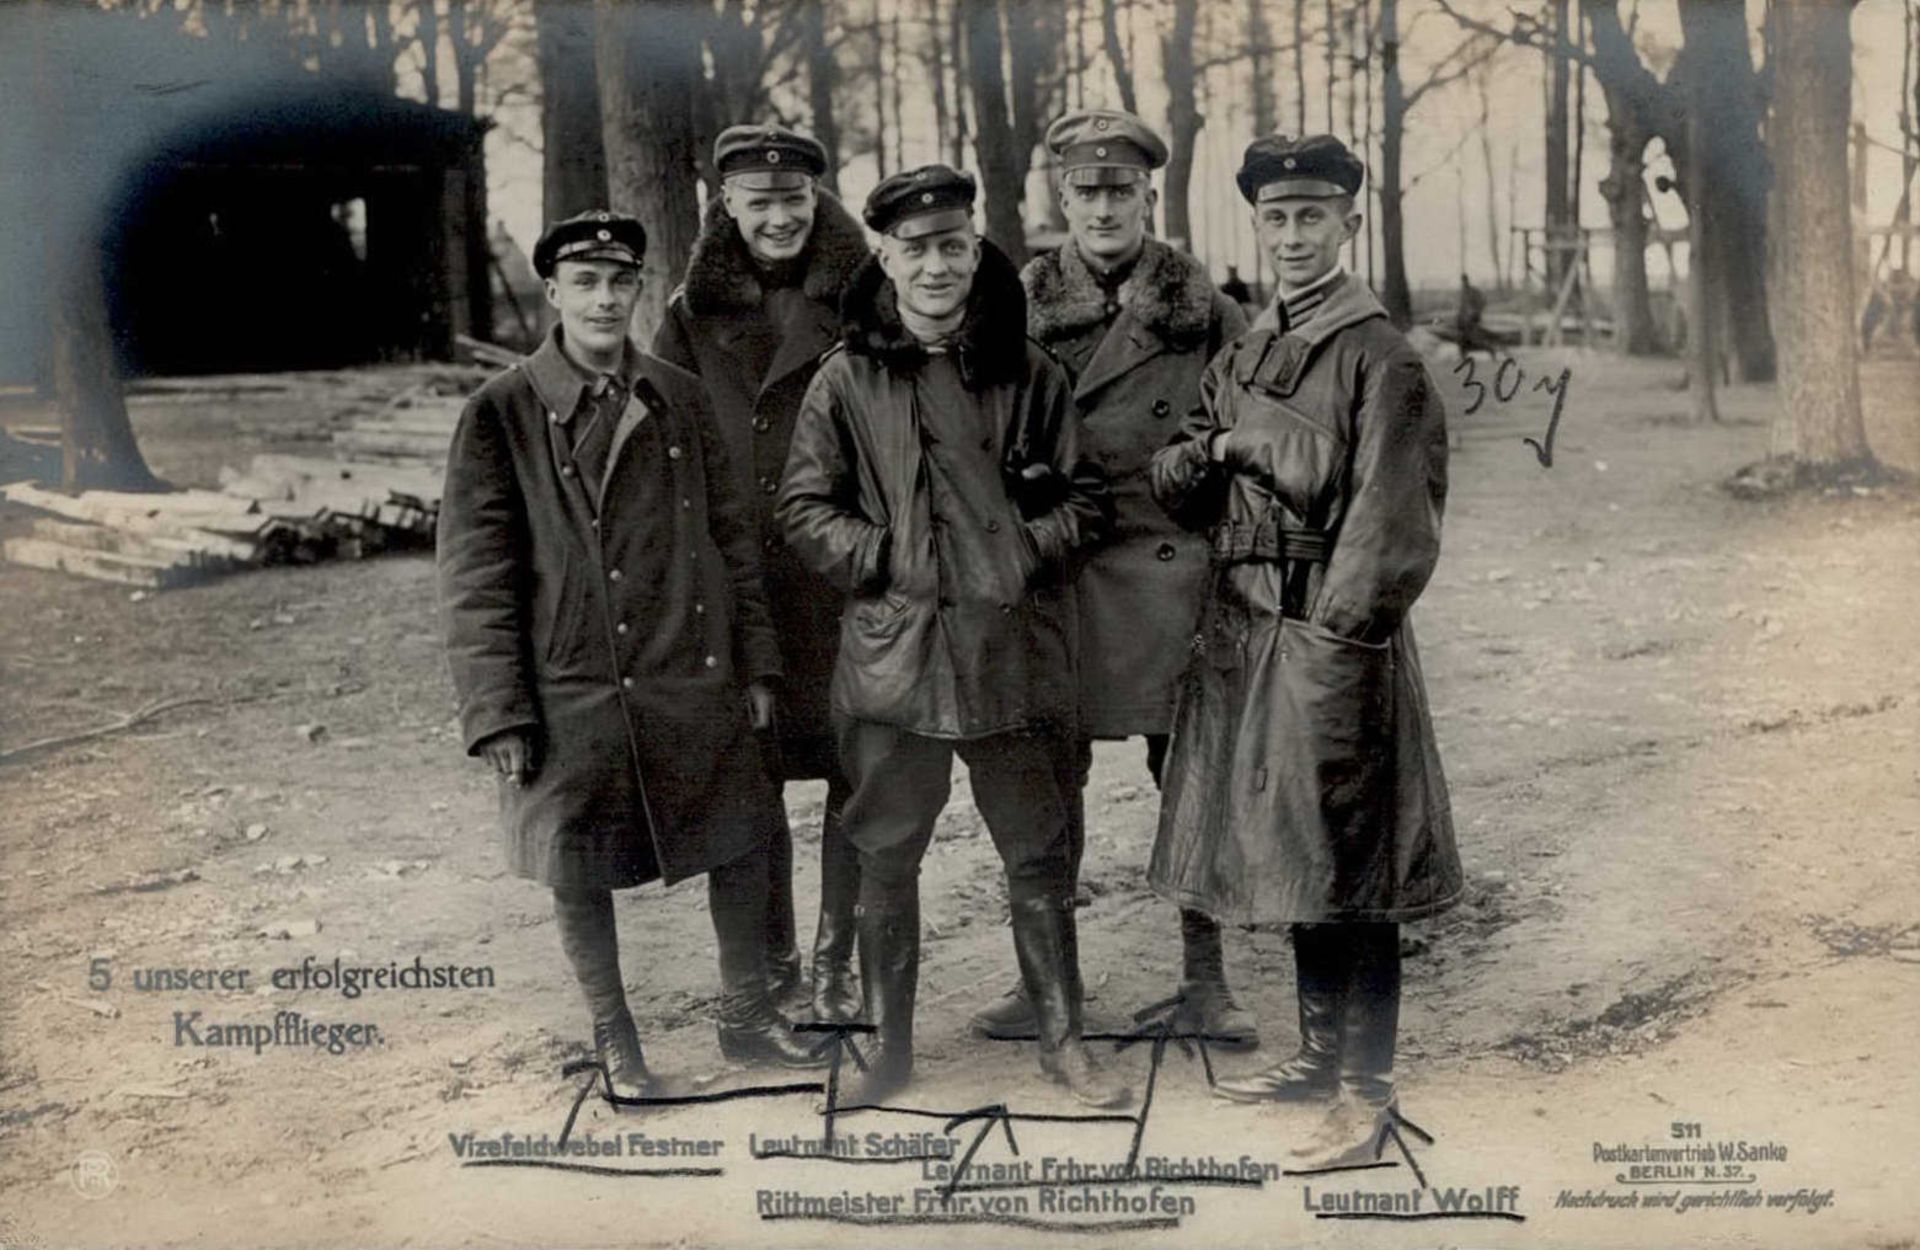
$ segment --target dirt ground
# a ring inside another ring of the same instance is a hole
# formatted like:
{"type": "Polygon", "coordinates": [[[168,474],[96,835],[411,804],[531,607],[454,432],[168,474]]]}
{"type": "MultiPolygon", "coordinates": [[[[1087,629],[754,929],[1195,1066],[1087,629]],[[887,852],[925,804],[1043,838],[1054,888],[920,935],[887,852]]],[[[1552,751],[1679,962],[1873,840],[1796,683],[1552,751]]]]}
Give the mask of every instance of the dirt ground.
{"type": "MultiPolygon", "coordinates": [[[[582,1051],[586,1024],[540,888],[505,874],[494,840],[493,783],[459,749],[425,555],[267,571],[153,596],[0,564],[0,750],[96,726],[160,699],[195,699],[130,730],[0,765],[0,1244],[12,1246],[1219,1245],[1907,1246],[1920,1237],[1910,1138],[1920,1105],[1913,1058],[1920,1017],[1920,500],[1900,491],[1740,503],[1716,483],[1768,451],[1772,388],[1733,388],[1720,427],[1690,427],[1675,365],[1534,352],[1519,396],[1468,415],[1453,374],[1455,446],[1444,559],[1415,614],[1471,888],[1462,907],[1410,930],[1400,1069],[1405,1113],[1438,1139],[1373,1171],[1236,1186],[1101,1187],[1073,1214],[1041,1205],[1057,1189],[1012,1191],[1033,1221],[1147,1219],[1191,1196],[1174,1229],[1070,1236],[995,1224],[983,1204],[921,1213],[979,1224],[874,1228],[773,1216],[783,1194],[927,1195],[926,1167],[752,1158],[753,1146],[822,1132],[805,1095],[621,1112],[589,1102],[573,1132],[603,1142],[719,1140],[716,1157],[588,1159],[616,1168],[716,1166],[721,1175],[674,1178],[463,1166],[456,1138],[559,1134],[575,1089],[559,1066],[582,1051]],[[270,1024],[276,1011],[379,1028],[378,1044],[326,1050],[192,1045],[175,1020],[199,1010],[202,1023],[270,1024]],[[314,963],[487,966],[492,989],[273,989],[269,974],[314,963]],[[1430,1224],[1321,1219],[1325,1202],[1353,1191],[1469,1191],[1486,1211],[1430,1224]],[[1626,1149],[1745,1142],[1751,1182],[1636,1169],[1626,1149]],[[1549,400],[1530,386],[1567,363],[1574,372],[1550,470],[1520,441],[1544,434],[1549,400]],[[246,988],[140,989],[158,968],[247,970],[246,988]],[[1700,1198],[1751,1191],[1761,1206],[1699,1205],[1700,1198]],[[1635,1207],[1566,1206],[1596,1193],[1635,1207]]],[[[927,861],[916,1106],[1069,1112],[1022,1045],[972,1042],[964,1020],[1014,976],[997,860],[961,784],[927,861]]],[[[1091,785],[1082,960],[1098,1019],[1116,1025],[1174,988],[1177,916],[1143,885],[1157,807],[1138,742],[1101,744],[1091,785]]],[[[700,882],[620,896],[625,974],[655,1067],[708,1093],[773,1079],[724,1064],[708,1021],[717,981],[700,882]]],[[[303,450],[359,398],[332,392],[137,401],[135,424],[158,471],[200,485],[259,450],[303,450]]],[[[1212,1102],[1199,1063],[1172,1049],[1159,1069],[1142,1157],[1289,1169],[1316,1116],[1212,1102]]],[[[1268,1064],[1293,1046],[1291,953],[1281,932],[1231,933],[1228,974],[1263,1026],[1259,1055],[1211,1057],[1226,1072],[1268,1064]]],[[[1920,361],[1871,361],[1864,374],[1875,439],[1895,459],[1920,463],[1920,361]]],[[[1124,1160],[1132,1125],[1023,1122],[1017,1159],[1124,1160]]],[[[815,899],[820,786],[790,788],[803,916],[815,899]]],[[[870,1112],[839,1124],[880,1151],[947,1125],[870,1112]]],[[[1145,1084],[1146,1046],[1112,1060],[1145,1084]]],[[[1015,1161],[997,1133],[977,1159],[1015,1161]]]]}

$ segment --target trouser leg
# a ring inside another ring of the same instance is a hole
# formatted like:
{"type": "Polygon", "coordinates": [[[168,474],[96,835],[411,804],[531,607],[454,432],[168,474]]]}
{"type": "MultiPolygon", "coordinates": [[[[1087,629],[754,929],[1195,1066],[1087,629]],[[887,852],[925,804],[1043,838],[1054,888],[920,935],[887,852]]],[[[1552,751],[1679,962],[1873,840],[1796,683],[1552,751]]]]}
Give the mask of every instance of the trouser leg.
{"type": "Polygon", "coordinates": [[[717,1029],[721,1051],[730,1059],[796,1068],[821,1066],[826,1060],[814,1054],[811,1045],[795,1035],[770,998],[766,958],[768,859],[764,849],[758,848],[728,863],[717,866],[707,873],[710,914],[717,942],[721,984],[717,1029]]]}
{"type": "Polygon", "coordinates": [[[643,1096],[652,1089],[652,1079],[645,1066],[642,1048],[626,999],[619,963],[616,925],[611,891],[604,889],[554,887],[555,923],[565,952],[590,1011],[596,1056],[606,1070],[612,1091],[619,1096],[643,1096]]]}
{"type": "Polygon", "coordinates": [[[960,745],[968,765],[975,799],[1005,865],[1017,958],[1035,1017],[1042,1070],[1086,1104],[1111,1107],[1127,1100],[1130,1091],[1098,1069],[1081,1039],[1081,988],[1072,892],[1074,853],[1069,794],[1063,792],[1061,756],[1066,745],[1057,736],[1041,733],[996,736],[960,745]]]}
{"type": "Polygon", "coordinates": [[[858,903],[860,879],[858,851],[844,833],[844,808],[852,787],[842,772],[829,777],[821,840],[821,902],[812,961],[813,1013],[819,1021],[844,1022],[857,1018],[862,1007],[850,967],[856,938],[855,909],[858,903]]]}
{"type": "Polygon", "coordinates": [[[851,787],[842,816],[843,833],[860,858],[856,921],[864,1014],[875,1030],[868,1047],[868,1069],[848,1084],[839,1101],[848,1106],[879,1104],[903,1088],[912,1074],[913,1028],[920,948],[919,870],[937,818],[949,795],[953,747],[947,743],[868,722],[844,721],[837,725],[841,761],[851,787]]]}

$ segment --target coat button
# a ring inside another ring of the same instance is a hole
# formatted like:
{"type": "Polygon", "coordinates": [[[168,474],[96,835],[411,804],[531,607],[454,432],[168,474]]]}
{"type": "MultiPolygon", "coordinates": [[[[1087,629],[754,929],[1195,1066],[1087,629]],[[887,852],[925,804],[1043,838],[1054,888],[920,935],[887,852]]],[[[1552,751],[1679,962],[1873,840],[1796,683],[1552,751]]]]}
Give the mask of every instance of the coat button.
{"type": "Polygon", "coordinates": [[[696,615],[703,615],[705,611],[703,603],[696,602],[693,606],[693,610],[696,615]]]}
{"type": "Polygon", "coordinates": [[[563,476],[570,479],[574,477],[576,472],[573,465],[569,464],[563,466],[561,470],[563,476]]]}
{"type": "Polygon", "coordinates": [[[668,449],[669,458],[677,460],[682,457],[682,449],[677,445],[671,445],[668,449]]]}
{"type": "Polygon", "coordinates": [[[608,575],[610,581],[615,582],[621,581],[623,577],[622,571],[616,568],[610,571],[608,575]]]}
{"type": "Polygon", "coordinates": [[[718,663],[717,657],[713,655],[708,655],[705,659],[704,663],[707,668],[711,669],[717,667],[718,663]]]}
{"type": "Polygon", "coordinates": [[[1003,602],[998,605],[1002,614],[1010,615],[1014,609],[1012,603],[1003,602]]]}
{"type": "Polygon", "coordinates": [[[626,635],[629,631],[629,623],[622,621],[616,624],[616,633],[620,635],[626,635]]]}
{"type": "Polygon", "coordinates": [[[771,420],[765,417],[759,417],[753,421],[752,426],[755,431],[761,433],[765,433],[771,430],[772,426],[771,420]]]}
{"type": "Polygon", "coordinates": [[[985,529],[989,532],[998,532],[1000,526],[997,518],[989,518],[985,523],[985,529]]]}
{"type": "Polygon", "coordinates": [[[1157,550],[1156,554],[1159,560],[1164,561],[1171,561],[1176,556],[1176,548],[1170,543],[1162,543],[1157,550]]]}
{"type": "Polygon", "coordinates": [[[550,410],[547,415],[549,422],[557,424],[560,419],[558,413],[550,410]]]}
{"type": "Polygon", "coordinates": [[[776,493],[778,489],[778,484],[777,480],[771,477],[763,477],[761,484],[763,492],[768,495],[772,495],[776,493]]]}
{"type": "Polygon", "coordinates": [[[1152,406],[1153,414],[1157,417],[1166,417],[1171,412],[1171,406],[1169,402],[1163,398],[1155,401],[1152,406]]]}
{"type": "Polygon", "coordinates": [[[683,509],[691,509],[691,500],[687,497],[683,497],[682,504],[683,509]]]}
{"type": "Polygon", "coordinates": [[[629,676],[622,678],[621,683],[623,688],[628,689],[632,689],[634,685],[634,679],[629,676]]]}

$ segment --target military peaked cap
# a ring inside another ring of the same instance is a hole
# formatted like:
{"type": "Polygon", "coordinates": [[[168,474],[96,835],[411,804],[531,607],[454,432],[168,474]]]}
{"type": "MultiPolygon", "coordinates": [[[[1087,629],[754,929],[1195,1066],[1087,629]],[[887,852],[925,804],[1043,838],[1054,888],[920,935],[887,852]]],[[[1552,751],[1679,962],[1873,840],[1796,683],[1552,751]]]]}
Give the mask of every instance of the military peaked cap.
{"type": "Polygon", "coordinates": [[[1236,181],[1244,198],[1251,204],[1282,197],[1331,197],[1356,194],[1364,179],[1364,164],[1338,139],[1330,135],[1314,135],[1296,139],[1278,135],[1257,138],[1246,148],[1236,181]]]}
{"type": "Polygon", "coordinates": [[[827,156],[824,147],[813,138],[782,127],[770,125],[741,125],[728,128],[715,139],[713,163],[721,178],[753,190],[782,190],[801,186],[825,173],[827,156]]]}
{"type": "Polygon", "coordinates": [[[1069,185],[1089,186],[1123,184],[1143,179],[1168,161],[1168,149],[1158,135],[1140,119],[1121,110],[1089,109],[1068,113],[1049,125],[1044,143],[1062,169],[1062,179],[1069,185]]]}
{"type": "Polygon", "coordinates": [[[936,163],[895,174],[882,181],[867,198],[863,216],[868,227],[906,240],[970,224],[977,186],[972,175],[936,163]]]}
{"type": "Polygon", "coordinates": [[[558,263],[564,260],[609,260],[641,267],[646,249],[646,232],[641,222],[632,217],[601,209],[589,211],[551,225],[537,242],[531,258],[536,274],[543,278],[551,277],[558,263]]]}

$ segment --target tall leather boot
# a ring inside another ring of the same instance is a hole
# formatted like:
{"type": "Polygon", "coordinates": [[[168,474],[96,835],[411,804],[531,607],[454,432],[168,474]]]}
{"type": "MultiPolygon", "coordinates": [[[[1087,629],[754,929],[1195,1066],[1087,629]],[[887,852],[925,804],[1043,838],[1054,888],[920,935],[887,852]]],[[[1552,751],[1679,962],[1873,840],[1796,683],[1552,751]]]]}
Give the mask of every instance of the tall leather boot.
{"type": "Polygon", "coordinates": [[[718,944],[721,986],[716,1025],[721,1053],[730,1060],[798,1069],[824,1067],[830,1058],[794,1030],[770,998],[766,962],[765,925],[767,910],[766,858],[757,851],[708,872],[710,913],[718,944]]]}
{"type": "Polygon", "coordinates": [[[619,966],[617,936],[610,890],[554,888],[555,919],[563,949],[575,973],[591,1014],[595,1056],[607,1072],[610,1092],[622,1098],[645,1097],[657,1092],[657,1082],[647,1069],[641,1044],[626,999],[619,966]]]}
{"type": "Polygon", "coordinates": [[[1236,1003],[1226,982],[1220,924],[1205,913],[1184,908],[1180,911],[1183,952],[1183,977],[1180,988],[1183,1003],[1181,1024],[1186,1031],[1205,1033],[1211,1044],[1230,1050],[1252,1049],[1258,1045],[1257,1025],[1252,1015],[1236,1003]]]}
{"type": "Polygon", "coordinates": [[[1077,940],[1071,895],[1019,893],[1011,902],[1016,956],[1036,1013],[1040,1068],[1052,1080],[1065,1086],[1076,1100],[1085,1105],[1102,1108],[1117,1107],[1131,1100],[1129,1086],[1100,1069],[1082,1040],[1082,1015],[1077,973],[1077,940]]]}
{"type": "Polygon", "coordinates": [[[821,855],[821,904],[812,958],[812,1010],[815,1020],[832,1023],[845,1023],[859,1019],[864,1004],[854,982],[852,963],[857,934],[855,914],[860,888],[860,867],[857,849],[848,841],[841,825],[842,809],[840,797],[830,793],[822,824],[821,855]]]}
{"type": "Polygon", "coordinates": [[[1297,924],[1292,927],[1296,967],[1300,1046],[1294,1055],[1267,1069],[1240,1077],[1219,1079],[1212,1088],[1215,1096],[1238,1102],[1291,1102],[1330,1101],[1338,1095],[1344,1009],[1349,975],[1349,953],[1340,939],[1344,926],[1297,924]]]}
{"type": "Polygon", "coordinates": [[[1371,923],[1344,926],[1352,935],[1352,963],[1345,1004],[1339,1067],[1339,1081],[1343,1095],[1361,1107],[1379,1113],[1395,1107],[1394,1063],[1402,982],[1398,924],[1371,923]]]}
{"type": "Polygon", "coordinates": [[[901,887],[885,888],[863,881],[861,902],[856,909],[860,970],[866,1021],[876,1029],[862,1049],[868,1067],[841,1088],[837,1101],[840,1106],[862,1106],[884,1103],[908,1084],[913,1070],[913,1028],[921,943],[920,905],[917,878],[901,887]]]}
{"type": "Polygon", "coordinates": [[[766,841],[767,887],[765,897],[765,960],[769,996],[778,1004],[786,1004],[803,993],[801,958],[797,946],[793,883],[793,843],[791,830],[783,817],[777,829],[770,830],[766,841]]]}

